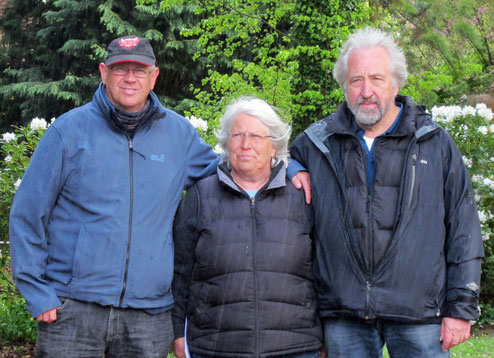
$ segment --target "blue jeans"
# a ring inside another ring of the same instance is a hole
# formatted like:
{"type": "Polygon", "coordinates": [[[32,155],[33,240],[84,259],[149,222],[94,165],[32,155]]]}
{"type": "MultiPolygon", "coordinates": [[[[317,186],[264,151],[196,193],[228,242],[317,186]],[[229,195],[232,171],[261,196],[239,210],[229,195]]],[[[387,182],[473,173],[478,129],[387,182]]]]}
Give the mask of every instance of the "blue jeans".
{"type": "Polygon", "coordinates": [[[68,299],[64,299],[62,308],[57,311],[57,320],[53,323],[38,322],[38,337],[36,347],[36,358],[80,358],[145,357],[166,357],[173,339],[173,332],[170,311],[151,315],[141,310],[135,309],[122,309],[68,299]]]}
{"type": "MultiPolygon", "coordinates": [[[[276,358],[319,358],[320,356],[320,352],[318,351],[316,352],[306,353],[298,354],[284,355],[280,356],[276,356],[276,358]]],[[[191,358],[206,358],[206,357],[194,354],[191,353],[191,358]]]]}
{"type": "Polygon", "coordinates": [[[439,340],[440,336],[440,324],[411,324],[382,320],[367,321],[350,318],[337,318],[335,319],[323,319],[323,325],[327,358],[352,358],[381,358],[383,354],[383,346],[386,344],[390,357],[395,358],[399,357],[406,358],[429,358],[449,357],[449,351],[442,352],[442,344],[439,340]]]}

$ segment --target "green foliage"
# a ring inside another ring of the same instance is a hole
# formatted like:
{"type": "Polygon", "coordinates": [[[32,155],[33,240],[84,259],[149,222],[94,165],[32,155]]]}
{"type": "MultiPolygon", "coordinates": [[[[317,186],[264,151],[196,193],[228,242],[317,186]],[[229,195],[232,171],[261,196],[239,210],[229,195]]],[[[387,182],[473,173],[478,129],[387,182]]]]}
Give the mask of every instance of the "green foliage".
{"type": "Polygon", "coordinates": [[[0,276],[0,344],[11,342],[35,342],[37,334],[37,327],[36,322],[29,313],[26,308],[24,299],[18,295],[14,289],[10,289],[11,282],[7,280],[9,276],[0,276]]]}
{"type": "Polygon", "coordinates": [[[431,107],[438,104],[460,104],[465,102],[466,95],[480,93],[491,93],[494,80],[494,31],[492,25],[494,10],[491,0],[426,0],[414,2],[403,0],[378,1],[391,15],[380,15],[381,21],[386,22],[388,30],[399,34],[398,39],[407,57],[411,78],[402,93],[410,95],[416,102],[431,107]]]}
{"type": "MultiPolygon", "coordinates": [[[[207,60],[208,71],[200,86],[194,86],[194,93],[199,103],[191,112],[198,117],[205,118],[214,126],[225,105],[240,95],[255,95],[278,107],[287,119],[292,121],[295,135],[310,124],[333,111],[342,99],[342,95],[331,75],[332,67],[343,41],[354,29],[368,23],[370,10],[365,2],[331,0],[294,1],[258,0],[253,1],[233,0],[169,0],[159,2],[163,11],[168,12],[176,6],[192,6],[202,19],[195,26],[182,31],[184,36],[197,39],[199,50],[195,58],[207,60]]],[[[157,0],[141,0],[140,3],[157,3],[157,0]]]]}

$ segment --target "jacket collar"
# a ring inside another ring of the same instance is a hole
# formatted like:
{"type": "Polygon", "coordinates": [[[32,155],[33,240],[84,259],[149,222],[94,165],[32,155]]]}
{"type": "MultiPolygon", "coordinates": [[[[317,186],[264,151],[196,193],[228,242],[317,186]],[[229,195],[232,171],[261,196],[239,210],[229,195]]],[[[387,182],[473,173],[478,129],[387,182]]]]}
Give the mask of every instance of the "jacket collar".
{"type": "MultiPolygon", "coordinates": [[[[286,167],[283,161],[282,161],[273,168],[269,179],[267,184],[259,190],[259,192],[278,188],[286,187],[286,167]]],[[[218,178],[220,182],[221,182],[230,188],[238,192],[244,193],[245,191],[235,183],[227,166],[226,163],[221,163],[223,164],[218,165],[217,172],[218,178]]]]}
{"type": "MultiPolygon", "coordinates": [[[[122,126],[115,113],[115,106],[111,102],[108,97],[106,93],[105,87],[102,82],[101,82],[93,97],[93,101],[100,110],[104,118],[108,121],[115,127],[120,130],[124,130],[122,126]]],[[[159,110],[161,105],[158,98],[152,90],[149,94],[148,98],[150,101],[149,109],[147,114],[142,124],[148,123],[153,120],[157,120],[165,117],[167,113],[159,110]]]]}

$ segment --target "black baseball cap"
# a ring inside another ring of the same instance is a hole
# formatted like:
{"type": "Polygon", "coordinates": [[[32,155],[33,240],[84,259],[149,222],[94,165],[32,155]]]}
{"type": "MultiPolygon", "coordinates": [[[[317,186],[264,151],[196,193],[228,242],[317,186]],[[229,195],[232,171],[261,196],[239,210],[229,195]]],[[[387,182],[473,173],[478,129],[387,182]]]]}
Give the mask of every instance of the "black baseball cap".
{"type": "Polygon", "coordinates": [[[108,47],[108,53],[104,63],[106,66],[121,62],[135,62],[149,66],[155,65],[156,59],[152,48],[148,40],[144,38],[135,36],[126,36],[113,40],[108,47]]]}

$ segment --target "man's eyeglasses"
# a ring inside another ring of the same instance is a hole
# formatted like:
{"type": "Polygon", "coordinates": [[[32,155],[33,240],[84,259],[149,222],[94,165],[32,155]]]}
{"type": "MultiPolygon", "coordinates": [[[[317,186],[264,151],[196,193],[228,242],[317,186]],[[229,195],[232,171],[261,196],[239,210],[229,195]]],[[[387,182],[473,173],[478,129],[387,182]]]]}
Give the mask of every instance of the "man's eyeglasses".
{"type": "Polygon", "coordinates": [[[256,134],[248,133],[230,133],[230,139],[233,141],[238,142],[242,142],[245,138],[249,138],[251,141],[251,143],[260,144],[264,139],[268,138],[272,138],[272,136],[268,135],[265,136],[256,134]]]}
{"type": "Polygon", "coordinates": [[[154,67],[150,70],[145,69],[147,68],[131,68],[120,66],[113,66],[109,68],[111,69],[111,70],[115,76],[127,76],[130,71],[133,71],[134,76],[137,78],[146,78],[154,71],[154,67]]]}

